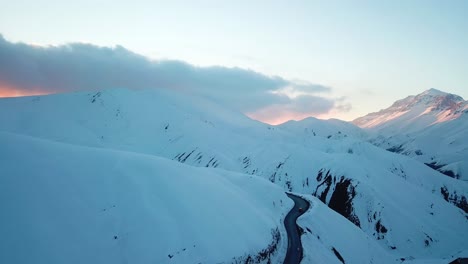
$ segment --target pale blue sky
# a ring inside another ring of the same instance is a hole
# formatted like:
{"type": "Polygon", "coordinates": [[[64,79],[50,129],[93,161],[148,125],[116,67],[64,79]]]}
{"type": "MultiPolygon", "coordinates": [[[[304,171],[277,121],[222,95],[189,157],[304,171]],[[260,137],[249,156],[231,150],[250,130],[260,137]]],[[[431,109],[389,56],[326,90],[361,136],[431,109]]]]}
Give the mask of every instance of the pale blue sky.
{"type": "Polygon", "coordinates": [[[303,80],[332,87],[331,97],[344,97],[352,106],[350,112],[331,114],[337,118],[350,119],[388,106],[394,101],[411,94],[416,94],[433,87],[468,98],[468,1],[459,0],[437,1],[423,0],[337,1],[127,1],[69,1],[38,0],[32,1],[0,1],[0,32],[7,40],[46,45],[56,45],[71,42],[85,42],[103,46],[121,45],[128,49],[154,59],[175,59],[202,66],[215,65],[243,67],[293,80],[303,80]]]}

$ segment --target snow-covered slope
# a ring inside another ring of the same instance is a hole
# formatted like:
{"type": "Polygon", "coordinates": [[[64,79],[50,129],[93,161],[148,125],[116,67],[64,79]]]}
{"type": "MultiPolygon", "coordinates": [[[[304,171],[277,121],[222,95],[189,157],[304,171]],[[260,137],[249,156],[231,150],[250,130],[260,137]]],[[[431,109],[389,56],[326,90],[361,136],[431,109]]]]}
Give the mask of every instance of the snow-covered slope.
{"type": "Polygon", "coordinates": [[[374,131],[378,131],[380,134],[391,135],[402,133],[409,133],[419,131],[431,125],[456,119],[464,113],[468,111],[468,102],[459,96],[443,92],[432,88],[420,94],[396,101],[393,105],[386,109],[355,119],[353,123],[362,128],[370,128],[374,131]]]}
{"type": "Polygon", "coordinates": [[[304,263],[328,263],[332,264],[353,263],[400,263],[390,252],[385,250],[379,246],[375,239],[367,235],[360,229],[348,221],[339,214],[328,209],[328,207],[315,197],[309,195],[305,197],[311,202],[311,209],[297,221],[304,230],[303,241],[304,248],[310,249],[304,255],[304,263]]]}
{"type": "MultiPolygon", "coordinates": [[[[0,131],[4,131],[97,148],[111,149],[163,157],[197,167],[215,167],[262,177],[290,191],[313,195],[341,215],[343,220],[362,231],[361,236],[371,238],[392,260],[405,257],[441,259],[468,247],[468,242],[463,239],[468,232],[468,184],[447,177],[417,161],[405,156],[389,152],[364,141],[365,132],[353,125],[334,120],[328,121],[310,119],[299,122],[292,122],[277,126],[270,126],[250,119],[241,114],[203,100],[166,90],[109,90],[93,94],[81,93],[6,99],[0,100],[0,131]]],[[[331,237],[333,228],[329,225],[331,237]]]]}
{"type": "MultiPolygon", "coordinates": [[[[303,263],[334,263],[338,264],[347,263],[379,263],[436,264],[446,264],[459,257],[465,256],[466,252],[462,251],[456,252],[452,255],[444,257],[432,257],[416,258],[410,254],[406,256],[396,256],[380,247],[373,237],[368,235],[335,212],[328,209],[318,198],[309,195],[304,197],[310,201],[311,205],[311,209],[297,220],[304,230],[303,239],[303,246],[308,249],[305,254],[303,263]]],[[[447,232],[453,232],[449,228],[447,232]]]]}
{"type": "Polygon", "coordinates": [[[325,137],[329,139],[340,139],[348,137],[347,136],[359,139],[363,139],[367,138],[367,133],[363,130],[355,125],[351,123],[336,119],[322,120],[316,118],[310,117],[300,121],[296,121],[292,120],[285,123],[279,125],[278,127],[284,130],[286,130],[298,136],[306,137],[317,136],[325,137]]]}
{"type": "Polygon", "coordinates": [[[468,102],[459,96],[442,92],[434,89],[430,89],[416,96],[411,96],[394,103],[390,108],[356,119],[353,123],[367,129],[371,133],[370,142],[385,149],[412,157],[451,177],[468,181],[468,140],[467,136],[468,130],[468,102]]]}
{"type": "Polygon", "coordinates": [[[468,114],[464,113],[457,119],[442,123],[435,124],[420,131],[404,135],[386,136],[379,135],[371,138],[370,142],[387,150],[407,155],[437,170],[450,177],[467,181],[468,179],[468,142],[467,138],[468,128],[468,114]]]}
{"type": "Polygon", "coordinates": [[[280,188],[260,178],[215,169],[197,168],[153,156],[70,145],[0,132],[0,207],[2,211],[0,222],[0,263],[154,263],[226,263],[246,260],[248,256],[261,259],[260,253],[269,252],[273,254],[262,259],[265,263],[271,257],[272,263],[281,263],[287,246],[282,219],[292,206],[292,202],[280,188]]]}

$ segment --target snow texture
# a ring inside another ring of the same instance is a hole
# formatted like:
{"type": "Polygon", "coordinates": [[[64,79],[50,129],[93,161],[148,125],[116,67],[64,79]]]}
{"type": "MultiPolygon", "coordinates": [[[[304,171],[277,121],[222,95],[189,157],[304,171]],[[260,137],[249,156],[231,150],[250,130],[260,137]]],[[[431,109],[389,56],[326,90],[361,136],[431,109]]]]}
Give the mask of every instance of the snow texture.
{"type": "MultiPolygon", "coordinates": [[[[2,208],[7,208],[7,217],[2,219],[1,232],[6,238],[1,247],[0,262],[17,263],[42,260],[46,263],[79,262],[128,263],[235,263],[262,256],[272,247],[277,229],[281,237],[271,261],[280,262],[286,246],[282,220],[293,204],[282,191],[290,191],[307,196],[312,202],[310,213],[299,220],[301,225],[310,229],[304,236],[305,263],[340,263],[342,258],[346,263],[391,263],[395,262],[422,263],[426,260],[435,263],[458,256],[468,247],[468,183],[442,174],[441,170],[451,170],[460,175],[466,171],[466,115],[435,124],[420,121],[428,126],[411,134],[379,134],[343,121],[310,119],[273,126],[252,120],[242,114],[201,98],[167,90],[136,90],[115,89],[90,93],[86,92],[6,99],[0,100],[0,160],[2,208]],[[437,146],[421,148],[438,137],[445,137],[444,146],[450,146],[450,140],[460,140],[440,153],[437,146]],[[402,137],[410,142],[390,152],[384,145],[394,139],[398,147],[402,137]],[[438,171],[425,164],[426,151],[438,167],[441,161],[447,161],[438,171]],[[409,146],[416,148],[414,156],[404,152],[410,150],[409,146]],[[25,248],[31,254],[20,254],[25,248]]],[[[438,98],[437,91],[428,91],[430,98],[438,98]]]]}
{"type": "MultiPolygon", "coordinates": [[[[0,208],[2,208],[0,254],[0,263],[217,263],[245,259],[249,256],[255,256],[272,242],[272,231],[279,230],[285,236],[282,220],[293,204],[280,188],[260,178],[216,169],[196,168],[158,157],[119,151],[82,147],[1,132],[0,137],[0,165],[2,173],[0,179],[0,208]]],[[[281,240],[270,260],[280,262],[286,249],[286,241],[281,240]]]]}

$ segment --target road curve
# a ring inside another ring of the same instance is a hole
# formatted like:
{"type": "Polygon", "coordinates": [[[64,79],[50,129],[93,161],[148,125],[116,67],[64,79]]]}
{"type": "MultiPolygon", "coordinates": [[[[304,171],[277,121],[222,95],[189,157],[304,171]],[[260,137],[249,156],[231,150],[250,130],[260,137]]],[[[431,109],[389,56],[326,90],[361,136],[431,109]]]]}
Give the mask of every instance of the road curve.
{"type": "Polygon", "coordinates": [[[310,205],[307,201],[303,199],[298,196],[288,193],[286,193],[295,203],[294,207],[291,210],[286,216],[284,222],[288,237],[288,246],[286,256],[283,264],[298,264],[301,262],[303,255],[303,250],[300,237],[300,233],[299,226],[296,224],[297,218],[307,211],[310,205]],[[299,212],[299,208],[303,208],[302,212],[299,212]]]}

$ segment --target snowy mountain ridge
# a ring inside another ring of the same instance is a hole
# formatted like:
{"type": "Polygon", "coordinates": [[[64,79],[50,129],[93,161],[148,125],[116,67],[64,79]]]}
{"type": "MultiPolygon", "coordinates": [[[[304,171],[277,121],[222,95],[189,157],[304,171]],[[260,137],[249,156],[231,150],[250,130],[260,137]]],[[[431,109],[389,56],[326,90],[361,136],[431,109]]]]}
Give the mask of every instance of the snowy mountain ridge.
{"type": "Polygon", "coordinates": [[[378,112],[369,114],[352,122],[369,132],[369,141],[375,145],[394,152],[409,156],[448,176],[463,180],[468,180],[468,140],[466,136],[468,129],[468,102],[459,96],[434,89],[430,89],[420,94],[396,101],[393,105],[378,112]]]}
{"type": "Polygon", "coordinates": [[[409,96],[403,99],[397,101],[388,108],[367,115],[356,119],[352,122],[357,126],[379,132],[381,134],[389,135],[391,134],[416,132],[435,124],[450,121],[458,118],[462,115],[468,113],[468,102],[461,97],[453,94],[446,93],[436,89],[432,88],[417,95],[409,96]]]}
{"type": "MultiPolygon", "coordinates": [[[[335,257],[332,248],[339,251],[348,263],[370,263],[379,256],[379,263],[399,263],[403,257],[410,263],[431,259],[436,263],[445,263],[468,246],[462,234],[468,233],[468,183],[447,177],[412,158],[384,150],[367,142],[366,132],[351,124],[336,120],[325,121],[311,118],[298,122],[290,122],[277,126],[272,126],[252,120],[243,115],[202,99],[167,90],[133,90],[117,89],[91,93],[77,93],[5,99],[0,100],[0,130],[6,133],[2,142],[17,141],[25,153],[36,153],[44,158],[51,157],[70,156],[75,148],[70,147],[62,152],[50,151],[48,142],[57,142],[95,149],[104,160],[116,158],[109,151],[159,157],[166,160],[175,169],[180,162],[186,174],[203,174],[204,169],[214,177],[223,177],[221,171],[241,173],[246,180],[253,176],[266,186],[273,183],[286,191],[315,196],[314,202],[320,209],[311,211],[328,215],[336,220],[327,224],[317,215],[309,217],[319,220],[311,225],[331,230],[309,231],[307,243],[322,244],[324,258],[335,257]],[[333,231],[335,227],[346,231],[350,238],[359,243],[361,257],[356,257],[353,248],[342,245],[333,231]],[[24,135],[47,140],[34,149],[30,149],[31,142],[20,136],[17,140],[8,135],[24,135]]],[[[26,164],[26,167],[39,168],[34,155],[11,155],[15,148],[14,144],[0,153],[6,157],[2,168],[9,164],[26,164]]],[[[271,224],[281,218],[278,200],[285,196],[279,194],[258,206],[265,206],[269,201],[273,207],[261,217],[271,224]]],[[[198,191],[177,187],[177,179],[185,179],[184,173],[172,173],[175,195],[182,190],[196,196],[198,191]]],[[[7,181],[12,181],[14,186],[20,186],[22,172],[11,166],[7,181]]],[[[147,180],[140,167],[131,162],[126,175],[147,180]]],[[[158,161],[150,161],[154,177],[159,177],[158,167],[164,167],[164,171],[174,171],[158,161]]],[[[37,180],[51,181],[46,175],[60,176],[52,166],[47,173],[37,173],[37,180]]],[[[148,205],[147,210],[163,210],[173,218],[174,211],[168,210],[160,204],[148,205]]],[[[271,236],[264,233],[256,248],[260,250],[271,241],[271,236]]],[[[100,172],[106,175],[106,167],[111,172],[117,172],[111,163],[103,163],[100,172]]],[[[233,252],[215,259],[230,263],[232,257],[240,254],[233,252]]],[[[252,189],[248,193],[250,198],[264,199],[262,193],[252,189]]],[[[161,192],[166,184],[153,184],[154,192],[161,192]]],[[[230,192],[235,198],[243,195],[237,187],[229,185],[236,191],[230,192]]],[[[178,263],[166,255],[161,263],[178,263]]],[[[129,256],[134,256],[132,247],[122,247],[129,256]]],[[[198,259],[208,252],[201,250],[193,253],[198,259]]],[[[313,259],[312,249],[304,248],[306,255],[313,259]]],[[[64,166],[62,175],[69,175],[70,166],[64,166]]],[[[88,164],[90,159],[83,157],[73,157],[88,164]]],[[[128,154],[121,154],[126,157],[117,159],[127,164],[128,154]]],[[[107,188],[108,181],[102,181],[99,186],[107,188]]],[[[191,210],[191,205],[182,203],[182,207],[191,210]]],[[[83,196],[86,188],[77,190],[83,196]]],[[[202,185],[210,185],[210,181],[202,181],[202,185]]],[[[17,198],[15,193],[9,192],[10,197],[17,198]]],[[[236,202],[244,206],[242,198],[236,202]]],[[[94,164],[92,168],[99,168],[100,164],[94,164]]],[[[238,180],[244,187],[248,183],[238,180]]],[[[236,236],[237,241],[246,236],[236,236]]],[[[138,192],[138,185],[132,192],[138,192]]],[[[133,154],[130,159],[138,159],[133,154]]],[[[94,177],[104,177],[97,173],[94,177]]],[[[171,199],[166,195],[163,200],[171,199]]]]}

